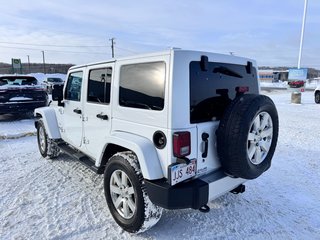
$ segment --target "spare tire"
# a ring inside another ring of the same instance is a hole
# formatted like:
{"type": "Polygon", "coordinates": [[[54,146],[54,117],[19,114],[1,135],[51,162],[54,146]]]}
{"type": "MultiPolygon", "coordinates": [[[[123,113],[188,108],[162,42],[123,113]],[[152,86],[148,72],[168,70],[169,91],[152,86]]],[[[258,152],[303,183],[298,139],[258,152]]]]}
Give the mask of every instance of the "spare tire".
{"type": "Polygon", "coordinates": [[[263,95],[245,94],[234,99],[227,108],[220,122],[217,132],[217,151],[222,166],[226,174],[236,177],[247,179],[253,179],[259,176],[271,166],[271,161],[276,147],[278,136],[278,127],[279,127],[277,110],[272,100],[268,97],[263,95]]]}

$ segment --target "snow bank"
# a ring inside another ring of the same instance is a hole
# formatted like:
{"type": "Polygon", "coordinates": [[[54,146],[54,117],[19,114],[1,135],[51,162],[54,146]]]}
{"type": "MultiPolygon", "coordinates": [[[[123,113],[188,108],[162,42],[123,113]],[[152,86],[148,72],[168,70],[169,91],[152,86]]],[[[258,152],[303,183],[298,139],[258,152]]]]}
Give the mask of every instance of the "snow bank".
{"type": "Polygon", "coordinates": [[[48,77],[53,77],[60,78],[65,81],[66,77],[66,74],[62,74],[58,73],[52,74],[36,73],[32,73],[28,75],[33,76],[41,83],[48,77]]]}
{"type": "Polygon", "coordinates": [[[7,114],[9,115],[0,115],[0,140],[3,139],[11,139],[18,138],[26,136],[32,136],[36,134],[36,131],[34,123],[34,119],[32,117],[31,119],[25,116],[15,115],[11,115],[7,114]]]}
{"type": "MultiPolygon", "coordinates": [[[[286,89],[288,88],[288,84],[285,80],[285,82],[273,82],[275,83],[269,82],[260,82],[260,87],[265,88],[273,88],[286,89]]],[[[318,86],[320,85],[319,81],[310,81],[308,80],[305,84],[305,89],[308,89],[313,90],[318,86]]],[[[294,89],[296,88],[292,88],[290,89],[294,89]]]]}
{"type": "Polygon", "coordinates": [[[267,87],[272,88],[281,88],[286,89],[288,86],[286,82],[279,82],[275,83],[267,82],[260,82],[260,87],[269,88],[267,87]]]}

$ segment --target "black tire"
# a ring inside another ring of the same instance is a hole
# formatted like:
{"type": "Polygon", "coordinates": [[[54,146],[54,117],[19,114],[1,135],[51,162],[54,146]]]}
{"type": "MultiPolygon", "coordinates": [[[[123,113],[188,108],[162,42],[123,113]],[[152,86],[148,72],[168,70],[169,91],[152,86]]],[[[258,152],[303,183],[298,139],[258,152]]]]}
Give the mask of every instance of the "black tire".
{"type": "Polygon", "coordinates": [[[49,139],[43,122],[41,118],[37,123],[37,138],[38,146],[40,153],[42,156],[43,157],[56,158],[59,154],[60,151],[58,147],[53,143],[51,139],[49,139]]]}
{"type": "Polygon", "coordinates": [[[317,91],[315,94],[315,103],[320,104],[320,91],[317,91]]]}
{"type": "Polygon", "coordinates": [[[270,98],[263,95],[247,94],[236,98],[231,103],[226,110],[224,115],[220,122],[217,132],[217,151],[222,166],[226,174],[236,177],[247,179],[253,179],[258,177],[270,167],[272,158],[276,147],[278,136],[278,127],[279,127],[277,111],[274,104],[270,98]]]}
{"type": "Polygon", "coordinates": [[[104,188],[106,200],[110,211],[114,219],[120,227],[121,227],[126,231],[133,233],[142,232],[156,224],[161,217],[162,213],[162,208],[154,205],[150,200],[147,194],[144,186],[143,177],[141,173],[137,158],[132,152],[125,152],[121,153],[118,153],[110,158],[106,166],[104,174],[104,188]],[[115,181],[115,175],[121,177],[121,183],[119,187],[115,181]],[[126,184],[121,185],[123,176],[127,176],[128,179],[126,184]],[[133,203],[135,207],[134,212],[130,208],[130,204],[127,203],[129,198],[131,202],[131,207],[133,203]],[[120,198],[121,202],[117,207],[115,205],[120,198]],[[125,203],[129,211],[121,211],[125,209],[125,203]],[[122,191],[121,194],[114,191],[115,186],[117,191],[122,191]]]}

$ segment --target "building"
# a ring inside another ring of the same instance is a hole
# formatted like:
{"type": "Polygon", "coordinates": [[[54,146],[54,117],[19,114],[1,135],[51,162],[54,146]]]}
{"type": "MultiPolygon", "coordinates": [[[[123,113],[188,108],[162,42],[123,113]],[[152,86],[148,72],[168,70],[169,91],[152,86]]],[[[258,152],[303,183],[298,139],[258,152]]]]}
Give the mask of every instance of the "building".
{"type": "Polygon", "coordinates": [[[259,70],[258,72],[260,80],[260,81],[265,82],[272,82],[287,81],[288,79],[288,70],[259,70]]]}

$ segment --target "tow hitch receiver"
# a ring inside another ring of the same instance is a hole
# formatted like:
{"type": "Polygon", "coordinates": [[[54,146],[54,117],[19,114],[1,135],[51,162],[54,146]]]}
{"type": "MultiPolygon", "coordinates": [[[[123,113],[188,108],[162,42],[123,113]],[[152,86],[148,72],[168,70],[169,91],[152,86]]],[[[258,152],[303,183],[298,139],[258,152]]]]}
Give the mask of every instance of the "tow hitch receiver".
{"type": "Polygon", "coordinates": [[[242,193],[245,192],[245,185],[242,184],[240,185],[234,189],[230,191],[231,193],[236,194],[242,193]]]}

